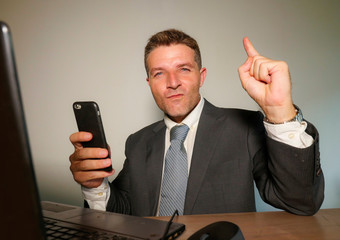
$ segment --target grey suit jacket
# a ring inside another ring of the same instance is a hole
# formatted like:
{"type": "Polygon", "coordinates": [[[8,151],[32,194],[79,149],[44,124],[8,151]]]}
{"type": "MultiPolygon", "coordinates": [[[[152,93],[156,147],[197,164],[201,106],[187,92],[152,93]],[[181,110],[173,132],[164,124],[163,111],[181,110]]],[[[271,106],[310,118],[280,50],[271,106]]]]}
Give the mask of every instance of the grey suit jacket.
{"type": "MultiPolygon", "coordinates": [[[[314,144],[306,149],[299,149],[274,141],[266,136],[263,124],[263,115],[259,112],[235,109],[216,108],[206,100],[197,130],[189,176],[185,203],[184,214],[200,214],[256,211],[254,193],[254,180],[263,200],[275,207],[300,215],[312,215],[319,209],[323,200],[324,186],[324,180],[320,165],[319,142],[317,130],[309,122],[307,131],[314,139],[314,144]]],[[[143,216],[151,216],[156,214],[161,184],[162,167],[164,155],[165,135],[166,127],[163,120],[144,128],[130,136],[126,143],[126,160],[122,170],[114,181],[110,184],[111,194],[107,207],[107,211],[143,216]]]]}

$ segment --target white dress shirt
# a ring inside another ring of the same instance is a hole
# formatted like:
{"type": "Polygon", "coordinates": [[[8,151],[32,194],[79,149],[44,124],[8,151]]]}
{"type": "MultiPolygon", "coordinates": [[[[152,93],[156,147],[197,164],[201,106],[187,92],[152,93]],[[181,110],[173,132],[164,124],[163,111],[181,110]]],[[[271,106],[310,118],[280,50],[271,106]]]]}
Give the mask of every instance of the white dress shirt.
{"type": "MultiPolygon", "coordinates": [[[[312,137],[304,131],[307,129],[307,122],[303,121],[301,123],[297,122],[290,122],[282,124],[271,124],[264,121],[264,126],[269,137],[275,140],[297,148],[306,148],[312,145],[314,141],[312,137]]],[[[190,168],[195,138],[199,121],[204,105],[204,100],[202,97],[201,100],[191,113],[185,118],[181,124],[186,124],[189,128],[189,132],[184,142],[184,146],[187,152],[188,158],[188,172],[190,168]]],[[[105,211],[110,194],[110,189],[108,180],[106,177],[102,184],[96,188],[88,188],[82,187],[82,192],[84,198],[92,209],[102,210],[105,211]]],[[[164,120],[166,127],[167,127],[165,137],[165,154],[170,146],[170,129],[178,124],[165,115],[164,120]]]]}

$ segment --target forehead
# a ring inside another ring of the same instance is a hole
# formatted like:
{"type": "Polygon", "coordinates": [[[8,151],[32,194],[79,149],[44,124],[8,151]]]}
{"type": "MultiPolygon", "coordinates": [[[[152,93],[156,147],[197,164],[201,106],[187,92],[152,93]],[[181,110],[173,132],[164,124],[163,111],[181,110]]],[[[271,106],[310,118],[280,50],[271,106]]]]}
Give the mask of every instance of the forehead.
{"type": "Polygon", "coordinates": [[[181,61],[184,61],[193,63],[194,61],[194,57],[195,53],[194,50],[187,46],[183,44],[172,44],[174,45],[166,46],[160,46],[151,51],[147,59],[147,62],[150,68],[152,65],[166,63],[173,63],[181,61]]]}

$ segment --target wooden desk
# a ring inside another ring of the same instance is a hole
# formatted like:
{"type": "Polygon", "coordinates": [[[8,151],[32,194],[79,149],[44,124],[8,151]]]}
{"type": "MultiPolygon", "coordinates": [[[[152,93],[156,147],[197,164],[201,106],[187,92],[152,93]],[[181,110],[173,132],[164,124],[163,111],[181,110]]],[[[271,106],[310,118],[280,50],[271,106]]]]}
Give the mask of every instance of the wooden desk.
{"type": "MultiPolygon", "coordinates": [[[[186,224],[186,231],[177,239],[186,239],[198,230],[211,223],[218,221],[229,221],[235,223],[240,227],[245,238],[245,240],[281,240],[285,239],[294,240],[340,240],[340,208],[335,209],[323,209],[313,216],[297,216],[283,211],[271,212],[244,213],[224,214],[180,216],[175,218],[175,222],[180,222],[186,224]]],[[[168,221],[170,217],[156,217],[154,218],[168,221]]]]}

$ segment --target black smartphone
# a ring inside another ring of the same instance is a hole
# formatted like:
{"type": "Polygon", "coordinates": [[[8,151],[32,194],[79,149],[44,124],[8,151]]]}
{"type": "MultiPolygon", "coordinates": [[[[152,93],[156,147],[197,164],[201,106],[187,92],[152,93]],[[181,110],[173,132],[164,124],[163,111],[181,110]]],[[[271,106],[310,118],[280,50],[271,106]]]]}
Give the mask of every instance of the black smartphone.
{"type": "MultiPolygon", "coordinates": [[[[73,102],[73,109],[78,127],[78,130],[92,133],[93,137],[91,141],[82,143],[83,147],[88,147],[105,148],[109,150],[106,140],[100,112],[99,107],[97,103],[92,101],[82,102],[73,102]]],[[[100,170],[108,171],[112,171],[112,165],[100,170]]],[[[110,159],[110,151],[108,156],[110,159]]]]}

